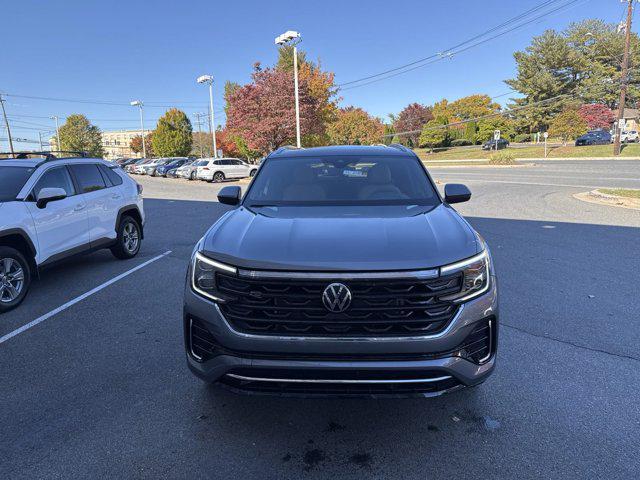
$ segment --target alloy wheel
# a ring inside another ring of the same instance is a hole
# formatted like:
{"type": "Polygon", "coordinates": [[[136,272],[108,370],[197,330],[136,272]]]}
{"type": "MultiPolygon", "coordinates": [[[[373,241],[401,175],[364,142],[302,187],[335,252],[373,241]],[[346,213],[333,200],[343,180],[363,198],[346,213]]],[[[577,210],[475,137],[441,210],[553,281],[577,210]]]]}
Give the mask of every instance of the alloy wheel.
{"type": "Polygon", "coordinates": [[[133,222],[129,222],[124,225],[122,240],[124,248],[127,252],[132,253],[136,251],[138,247],[139,243],[139,234],[137,226],[133,222]]]}
{"type": "Polygon", "coordinates": [[[8,303],[12,302],[18,298],[22,292],[24,285],[24,271],[19,262],[12,258],[4,258],[0,260],[0,302],[4,303],[8,303]]]}
{"type": "Polygon", "coordinates": [[[219,183],[223,181],[224,179],[224,175],[220,173],[216,173],[213,178],[214,182],[219,183]]]}

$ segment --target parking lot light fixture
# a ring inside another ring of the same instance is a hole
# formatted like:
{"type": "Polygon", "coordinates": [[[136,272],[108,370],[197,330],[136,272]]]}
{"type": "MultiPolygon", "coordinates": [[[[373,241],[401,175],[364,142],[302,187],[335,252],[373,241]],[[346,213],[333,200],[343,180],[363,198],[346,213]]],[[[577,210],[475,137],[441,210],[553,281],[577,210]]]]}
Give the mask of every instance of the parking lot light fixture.
{"type": "Polygon", "coordinates": [[[140,117],[142,136],[143,158],[147,157],[146,153],[145,132],[144,126],[143,107],[143,102],[139,100],[135,100],[130,102],[130,105],[135,107],[135,106],[139,107],[140,113],[140,117]]]}
{"type": "Polygon", "coordinates": [[[289,30],[275,38],[274,43],[279,46],[284,46],[289,45],[293,46],[294,72],[294,85],[295,105],[296,127],[296,135],[297,147],[301,148],[300,116],[299,108],[298,73],[297,50],[297,46],[301,41],[301,34],[295,31],[289,30]]]}
{"type": "Polygon", "coordinates": [[[213,157],[217,158],[216,132],[215,127],[215,121],[213,101],[213,93],[212,88],[214,80],[213,76],[209,75],[203,75],[197,78],[197,83],[202,84],[209,84],[210,115],[210,122],[212,134],[213,146],[213,157]]]}

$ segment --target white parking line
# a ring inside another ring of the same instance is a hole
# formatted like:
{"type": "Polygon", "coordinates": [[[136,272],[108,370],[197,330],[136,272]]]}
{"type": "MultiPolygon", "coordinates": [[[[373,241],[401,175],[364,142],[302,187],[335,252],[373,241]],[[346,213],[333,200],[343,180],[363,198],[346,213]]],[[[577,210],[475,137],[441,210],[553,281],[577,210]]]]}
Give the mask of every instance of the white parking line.
{"type": "Polygon", "coordinates": [[[5,342],[23,332],[35,326],[57,314],[65,310],[109,286],[133,273],[166,256],[173,252],[167,251],[113,278],[106,282],[83,294],[49,312],[36,319],[1,337],[0,338],[0,344],[5,342]]]}

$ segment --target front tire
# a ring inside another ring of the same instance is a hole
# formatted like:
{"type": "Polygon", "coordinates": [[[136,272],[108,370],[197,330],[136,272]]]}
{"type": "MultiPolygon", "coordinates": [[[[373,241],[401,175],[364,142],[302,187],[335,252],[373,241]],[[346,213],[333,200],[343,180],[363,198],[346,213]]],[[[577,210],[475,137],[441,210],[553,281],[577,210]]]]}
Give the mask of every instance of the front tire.
{"type": "Polygon", "coordinates": [[[141,228],[137,220],[130,216],[123,216],[118,227],[116,243],[111,249],[112,254],[119,259],[129,259],[135,257],[139,252],[141,245],[142,233],[141,228]]]}
{"type": "Polygon", "coordinates": [[[253,177],[254,177],[257,171],[257,169],[252,169],[254,170],[251,170],[249,175],[251,179],[253,177]]]}
{"type": "Polygon", "coordinates": [[[190,175],[190,180],[192,181],[196,180],[196,172],[194,171],[192,171],[190,175]]]}
{"type": "Polygon", "coordinates": [[[15,308],[23,301],[27,294],[31,281],[31,274],[29,264],[25,257],[18,250],[8,247],[0,247],[0,313],[7,312],[15,308]]]}

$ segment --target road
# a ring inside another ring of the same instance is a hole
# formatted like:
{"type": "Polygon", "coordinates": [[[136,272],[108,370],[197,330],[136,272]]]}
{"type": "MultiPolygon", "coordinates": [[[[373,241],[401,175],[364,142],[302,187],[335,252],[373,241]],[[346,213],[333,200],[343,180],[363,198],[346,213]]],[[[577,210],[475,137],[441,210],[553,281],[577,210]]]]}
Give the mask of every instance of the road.
{"type": "Polygon", "coordinates": [[[187,260],[195,242],[226,208],[214,201],[218,185],[144,178],[148,223],[141,255],[132,261],[115,261],[108,252],[98,252],[45,272],[21,308],[0,318],[0,338],[148,260],[154,261],[0,344],[0,478],[357,478],[637,478],[640,467],[640,405],[637,400],[640,377],[640,300],[637,289],[640,264],[640,212],[578,201],[571,195],[600,186],[640,187],[640,161],[555,161],[514,168],[434,168],[431,173],[439,183],[464,182],[473,190],[472,201],[458,207],[492,247],[501,289],[500,351],[496,373],[482,386],[432,400],[315,400],[238,396],[208,386],[191,376],[185,364],[181,326],[181,299],[187,260]]]}

